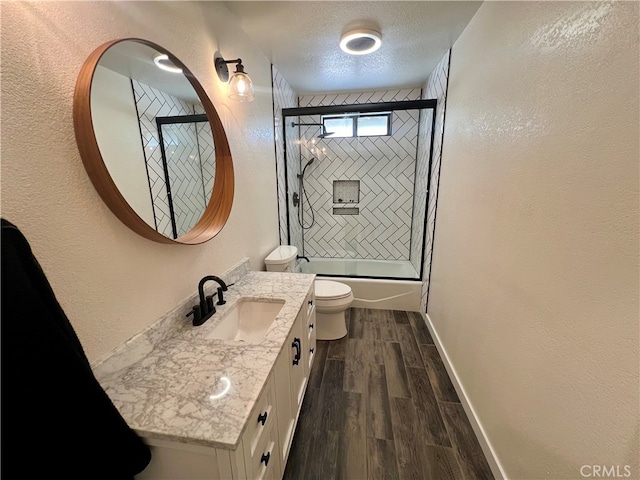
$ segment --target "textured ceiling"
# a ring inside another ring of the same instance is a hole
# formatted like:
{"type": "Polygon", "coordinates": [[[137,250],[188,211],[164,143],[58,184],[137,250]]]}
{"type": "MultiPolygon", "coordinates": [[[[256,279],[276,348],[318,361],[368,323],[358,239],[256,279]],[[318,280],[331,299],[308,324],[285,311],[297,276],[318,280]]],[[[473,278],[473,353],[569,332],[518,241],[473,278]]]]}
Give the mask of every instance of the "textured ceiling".
{"type": "Polygon", "coordinates": [[[367,2],[351,1],[227,1],[226,5],[237,18],[241,26],[261,49],[298,93],[306,93],[397,88],[421,86],[443,55],[453,44],[483,2],[449,1],[371,1],[367,2]],[[382,33],[383,46],[373,54],[361,56],[348,55],[340,50],[339,41],[342,34],[352,28],[358,26],[372,28],[382,33]]]}

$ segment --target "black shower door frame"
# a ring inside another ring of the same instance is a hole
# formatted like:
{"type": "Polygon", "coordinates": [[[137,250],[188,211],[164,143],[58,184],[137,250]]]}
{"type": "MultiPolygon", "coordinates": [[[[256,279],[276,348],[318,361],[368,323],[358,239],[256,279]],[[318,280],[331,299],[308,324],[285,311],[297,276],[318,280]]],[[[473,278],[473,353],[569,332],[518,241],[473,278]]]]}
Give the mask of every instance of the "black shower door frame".
{"type": "MultiPolygon", "coordinates": [[[[352,113],[371,113],[401,110],[432,110],[432,119],[428,169],[427,192],[431,192],[431,173],[433,154],[437,100],[433,99],[420,100],[358,104],[286,108],[282,109],[282,130],[284,158],[285,198],[287,225],[287,243],[291,245],[291,234],[289,200],[289,187],[287,165],[286,118],[290,117],[314,115],[324,115],[352,113]]],[[[426,248],[428,207],[429,195],[427,194],[423,224],[423,236],[419,280],[423,281],[425,253],[426,248]]],[[[393,277],[376,277],[359,275],[358,278],[398,280],[416,280],[393,277]]],[[[334,277],[339,277],[342,275],[330,275],[334,277]]]]}

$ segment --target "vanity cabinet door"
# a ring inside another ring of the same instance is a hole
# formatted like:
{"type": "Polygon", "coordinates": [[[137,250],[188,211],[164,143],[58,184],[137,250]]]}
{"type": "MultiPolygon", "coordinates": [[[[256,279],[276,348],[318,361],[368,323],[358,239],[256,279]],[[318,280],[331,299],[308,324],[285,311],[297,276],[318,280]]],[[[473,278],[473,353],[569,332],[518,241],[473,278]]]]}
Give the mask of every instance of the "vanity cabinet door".
{"type": "Polygon", "coordinates": [[[285,345],[277,360],[274,371],[279,444],[281,453],[281,464],[284,470],[289,452],[307,382],[308,360],[308,335],[307,310],[303,305],[290,332],[285,345]]]}
{"type": "Polygon", "coordinates": [[[311,368],[315,359],[316,345],[316,312],[315,297],[313,288],[306,300],[306,346],[305,350],[306,360],[305,365],[307,378],[309,377],[311,368]]]}
{"type": "Polygon", "coordinates": [[[278,450],[278,432],[274,422],[266,432],[264,439],[258,447],[257,454],[251,459],[251,465],[247,465],[247,472],[250,468],[253,472],[253,476],[249,477],[257,480],[278,479],[282,478],[283,469],[280,464],[280,456],[278,450]]]}
{"type": "Polygon", "coordinates": [[[281,479],[283,472],[279,451],[279,447],[278,434],[275,422],[269,426],[259,444],[255,455],[247,462],[247,471],[253,473],[248,477],[256,480],[281,479]]]}
{"type": "Polygon", "coordinates": [[[290,357],[287,344],[278,357],[274,367],[275,393],[276,404],[277,430],[279,441],[279,451],[281,463],[284,470],[295,426],[295,418],[292,414],[293,410],[291,400],[291,389],[289,365],[290,363],[290,357]]]}
{"type": "Polygon", "coordinates": [[[302,403],[306,386],[307,372],[308,368],[306,364],[308,356],[308,348],[306,314],[304,307],[299,314],[293,327],[290,336],[293,339],[287,344],[291,347],[290,352],[290,374],[293,415],[296,418],[302,403]]]}
{"type": "Polygon", "coordinates": [[[248,478],[263,478],[267,470],[280,472],[280,458],[278,452],[277,421],[274,381],[275,376],[271,375],[250,416],[242,439],[242,446],[248,478]]]}

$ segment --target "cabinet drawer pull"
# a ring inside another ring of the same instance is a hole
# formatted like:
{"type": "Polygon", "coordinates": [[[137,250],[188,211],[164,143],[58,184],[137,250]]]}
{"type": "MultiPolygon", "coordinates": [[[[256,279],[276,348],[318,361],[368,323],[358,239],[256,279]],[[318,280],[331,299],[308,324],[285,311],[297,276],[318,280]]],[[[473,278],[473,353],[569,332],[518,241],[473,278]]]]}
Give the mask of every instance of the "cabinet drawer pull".
{"type": "Polygon", "coordinates": [[[267,454],[262,454],[260,462],[263,463],[264,463],[265,467],[269,465],[268,464],[270,459],[270,452],[265,453],[267,454]]]}
{"type": "Polygon", "coordinates": [[[312,322],[310,325],[309,323],[309,328],[312,330],[314,328],[314,324],[312,322]]]}
{"type": "Polygon", "coordinates": [[[314,352],[314,348],[311,348],[310,351],[311,354],[315,353],[314,352]]]}
{"type": "Polygon", "coordinates": [[[294,365],[298,365],[301,357],[301,341],[300,339],[296,337],[293,342],[291,347],[296,349],[296,354],[293,360],[292,364],[294,365]]]}
{"type": "Polygon", "coordinates": [[[308,305],[312,306],[313,304],[313,300],[309,300],[308,303],[308,305]]]}
{"type": "Polygon", "coordinates": [[[264,426],[266,422],[268,415],[267,411],[266,410],[263,414],[259,414],[258,417],[258,423],[260,423],[264,426]]]}

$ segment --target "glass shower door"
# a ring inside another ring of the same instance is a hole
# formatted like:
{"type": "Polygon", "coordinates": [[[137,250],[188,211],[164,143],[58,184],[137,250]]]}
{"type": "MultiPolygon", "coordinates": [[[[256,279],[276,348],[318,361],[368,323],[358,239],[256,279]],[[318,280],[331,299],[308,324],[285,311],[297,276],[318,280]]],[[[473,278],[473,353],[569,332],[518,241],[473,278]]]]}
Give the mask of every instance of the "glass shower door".
{"type": "Polygon", "coordinates": [[[205,115],[203,120],[198,116],[186,121],[169,117],[159,118],[158,125],[160,135],[167,193],[173,233],[173,237],[176,238],[188,232],[201,218],[208,204],[212,192],[215,174],[215,153],[212,132],[205,115]]]}
{"type": "Polygon", "coordinates": [[[303,262],[306,271],[321,275],[416,280],[420,278],[429,172],[432,111],[431,101],[416,101],[409,108],[358,114],[353,104],[347,113],[338,111],[341,107],[317,107],[323,112],[319,113],[305,107],[290,109],[293,113],[284,117],[288,228],[288,242],[298,247],[299,254],[309,257],[310,263],[303,262]],[[352,136],[340,131],[334,123],[341,119],[351,125],[352,136]],[[372,121],[387,119],[385,132],[372,121]]]}

